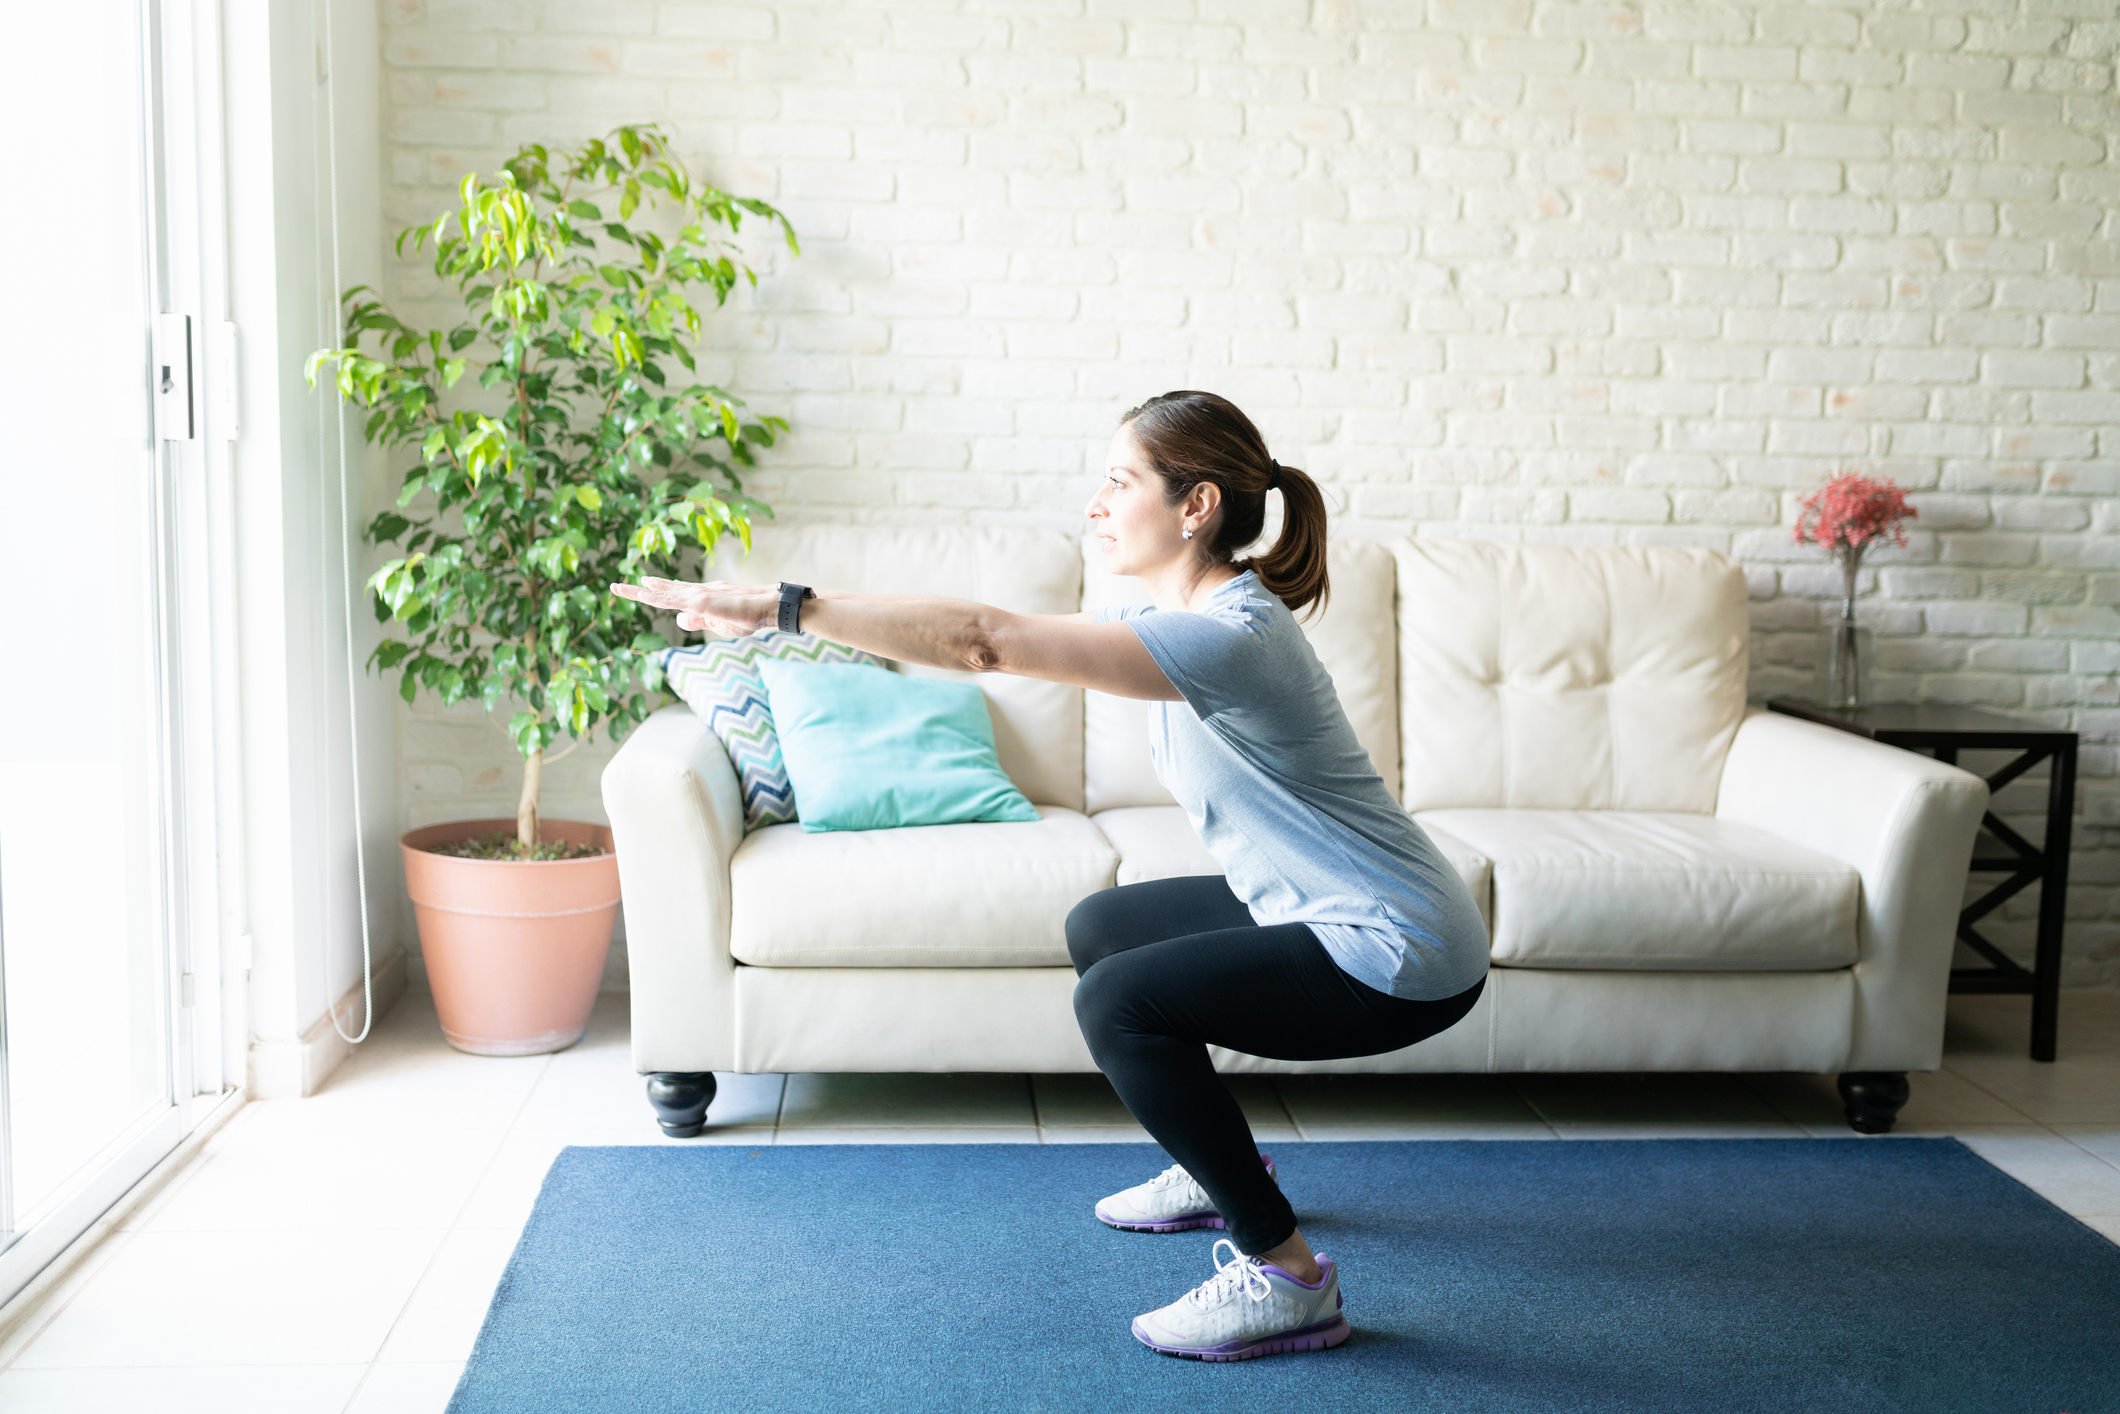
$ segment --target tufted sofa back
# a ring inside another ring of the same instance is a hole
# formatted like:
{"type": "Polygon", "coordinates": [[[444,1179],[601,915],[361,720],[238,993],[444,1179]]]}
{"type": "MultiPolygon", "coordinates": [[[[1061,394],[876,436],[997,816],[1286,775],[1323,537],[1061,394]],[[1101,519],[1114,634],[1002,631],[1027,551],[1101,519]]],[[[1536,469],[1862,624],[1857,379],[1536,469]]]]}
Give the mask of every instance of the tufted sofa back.
{"type": "Polygon", "coordinates": [[[1724,761],[1746,703],[1748,595],[1740,569],[1725,557],[1707,550],[1542,546],[1409,540],[1396,542],[1402,801],[1409,809],[1506,808],[1711,812],[1724,761]]]}
{"type": "MultiPolygon", "coordinates": [[[[1744,709],[1748,610],[1742,573],[1723,556],[1700,550],[1530,546],[1451,541],[1370,542],[1346,537],[1331,542],[1332,603],[1304,627],[1376,769],[1409,809],[1514,808],[1712,811],[1724,757],[1744,709]]],[[[1105,574],[1099,556],[1072,536],[1032,529],[763,526],[747,559],[732,541],[714,559],[714,574],[751,583],[788,579],[859,592],[949,595],[1029,613],[1069,613],[1143,598],[1138,582],[1105,574]]],[[[987,693],[1002,767],[1033,801],[1089,811],[1173,803],[1153,775],[1146,744],[1145,704],[1029,679],[911,669],[916,674],[971,678],[987,693]]]]}

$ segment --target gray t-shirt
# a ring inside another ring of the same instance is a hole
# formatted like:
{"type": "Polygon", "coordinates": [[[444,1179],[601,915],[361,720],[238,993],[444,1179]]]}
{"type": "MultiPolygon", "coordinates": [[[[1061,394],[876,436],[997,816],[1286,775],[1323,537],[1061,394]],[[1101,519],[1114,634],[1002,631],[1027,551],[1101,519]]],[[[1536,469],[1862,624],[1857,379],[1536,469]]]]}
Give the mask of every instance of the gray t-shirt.
{"type": "Polygon", "coordinates": [[[1230,886],[1260,924],[1306,923],[1343,971],[1381,992],[1431,1001],[1455,995],[1479,981],[1489,966],[1486,931],[1466,885],[1408,813],[1392,798],[1350,726],[1329,676],[1286,606],[1247,571],[1213,591],[1203,612],[1167,612],[1145,605],[1099,610],[1098,622],[1128,622],[1185,701],[1150,703],[1150,746],[1158,778],[1184,808],[1207,851],[1223,866],[1230,886]]]}

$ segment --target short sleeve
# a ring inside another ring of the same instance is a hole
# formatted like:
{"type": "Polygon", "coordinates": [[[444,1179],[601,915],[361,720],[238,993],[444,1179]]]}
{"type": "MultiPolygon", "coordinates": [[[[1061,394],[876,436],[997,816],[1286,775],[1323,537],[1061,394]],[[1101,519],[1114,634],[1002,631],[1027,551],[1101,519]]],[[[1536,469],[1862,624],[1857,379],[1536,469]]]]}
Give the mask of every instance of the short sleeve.
{"type": "Polygon", "coordinates": [[[1161,612],[1140,615],[1126,620],[1170,681],[1202,720],[1256,695],[1256,660],[1266,643],[1261,623],[1244,614],[1161,612]]]}
{"type": "Polygon", "coordinates": [[[1138,616],[1145,610],[1154,606],[1134,604],[1101,607],[1094,612],[1094,622],[1101,624],[1129,620],[1138,616]]]}

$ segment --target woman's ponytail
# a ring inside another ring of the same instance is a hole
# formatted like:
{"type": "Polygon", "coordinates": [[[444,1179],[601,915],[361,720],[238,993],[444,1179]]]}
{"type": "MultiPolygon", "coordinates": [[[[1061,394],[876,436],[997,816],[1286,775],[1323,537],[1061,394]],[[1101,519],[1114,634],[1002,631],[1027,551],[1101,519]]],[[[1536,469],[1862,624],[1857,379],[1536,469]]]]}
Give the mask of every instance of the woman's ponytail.
{"type": "Polygon", "coordinates": [[[1215,559],[1256,573],[1262,585],[1294,612],[1324,610],[1330,590],[1327,568],[1327,512],[1321,489],[1305,472],[1275,463],[1253,422],[1229,400],[1205,391],[1174,391],[1149,400],[1122,418],[1150,465],[1164,479],[1167,504],[1178,505],[1203,481],[1222,491],[1222,514],[1211,543],[1202,548],[1215,559]],[[1268,551],[1239,563],[1235,554],[1255,542],[1264,529],[1267,491],[1276,487],[1283,493],[1284,515],[1281,533],[1268,551]]]}
{"type": "Polygon", "coordinates": [[[1275,463],[1273,481],[1283,496],[1284,512],[1281,530],[1270,550],[1245,560],[1242,566],[1256,573],[1261,583],[1295,613],[1315,605],[1315,612],[1322,613],[1329,602],[1330,589],[1327,568],[1327,510],[1320,486],[1302,470],[1275,463]]]}

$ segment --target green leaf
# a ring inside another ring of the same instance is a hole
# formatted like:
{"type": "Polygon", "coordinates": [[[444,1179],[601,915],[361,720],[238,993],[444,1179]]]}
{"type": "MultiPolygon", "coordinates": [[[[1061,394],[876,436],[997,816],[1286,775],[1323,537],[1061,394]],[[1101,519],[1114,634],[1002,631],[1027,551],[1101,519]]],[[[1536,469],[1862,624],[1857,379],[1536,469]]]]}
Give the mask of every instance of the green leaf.
{"type": "Polygon", "coordinates": [[[421,283],[421,312],[446,304],[433,325],[410,318],[365,286],[345,291],[339,307],[343,346],[311,351],[304,378],[360,409],[363,438],[396,454],[404,470],[395,508],[370,516],[363,535],[396,553],[368,578],[368,605],[388,630],[367,661],[409,701],[424,689],[446,704],[475,699],[505,719],[525,752],[605,727],[615,737],[644,718],[662,681],[644,610],[608,594],[609,583],[639,573],[689,573],[678,549],[749,531],[750,515],[771,512],[742,496],[733,472],[771,442],[778,419],[740,420],[741,403],[722,389],[670,377],[699,378],[692,344],[737,281],[756,277],[718,237],[748,215],[786,224],[770,204],[721,192],[688,174],[654,125],[632,125],[562,152],[526,144],[495,174],[469,174],[432,218],[397,235],[400,256],[432,264],[436,283],[421,283]]]}

